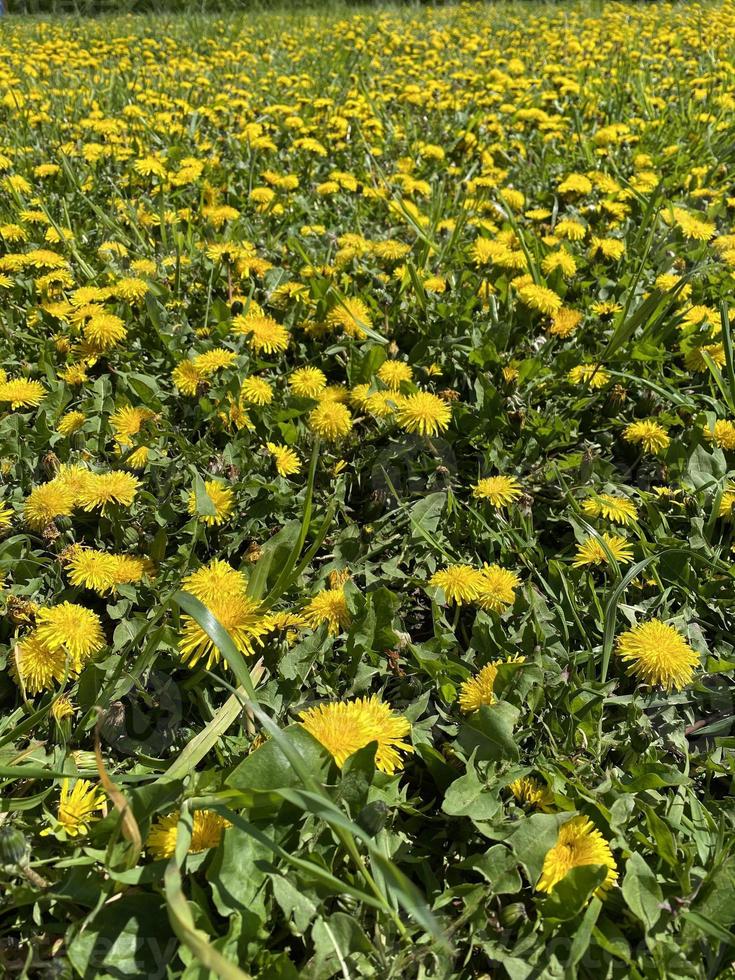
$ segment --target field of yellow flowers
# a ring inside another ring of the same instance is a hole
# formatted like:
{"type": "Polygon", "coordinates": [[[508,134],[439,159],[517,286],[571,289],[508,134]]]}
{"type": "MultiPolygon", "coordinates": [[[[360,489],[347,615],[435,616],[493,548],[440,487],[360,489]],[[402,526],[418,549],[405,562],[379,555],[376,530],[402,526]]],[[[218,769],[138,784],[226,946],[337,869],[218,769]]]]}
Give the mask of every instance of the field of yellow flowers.
{"type": "Polygon", "coordinates": [[[735,2],[726,3],[505,5],[89,20],[3,19],[0,38],[0,975],[17,978],[349,979],[353,978],[731,978],[735,948],[733,507],[735,495],[735,81],[735,2]]]}

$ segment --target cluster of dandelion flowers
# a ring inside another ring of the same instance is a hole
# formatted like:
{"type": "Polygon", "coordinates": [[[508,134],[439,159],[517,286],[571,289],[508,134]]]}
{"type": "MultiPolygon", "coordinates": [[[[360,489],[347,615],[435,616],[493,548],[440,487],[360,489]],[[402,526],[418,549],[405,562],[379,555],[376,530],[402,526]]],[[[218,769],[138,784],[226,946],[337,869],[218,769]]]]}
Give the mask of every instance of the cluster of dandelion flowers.
{"type": "Polygon", "coordinates": [[[521,496],[522,492],[521,486],[516,478],[501,475],[480,479],[477,484],[472,487],[472,494],[476,499],[489,502],[494,508],[499,509],[507,507],[521,496]]]}
{"type": "Polygon", "coordinates": [[[332,756],[340,769],[351,755],[375,740],[378,744],[375,759],[376,767],[382,772],[392,775],[402,767],[401,753],[413,752],[413,747],[403,739],[410,733],[410,722],[395,712],[374,694],[372,697],[320,705],[301,712],[299,718],[301,724],[332,756]]]}
{"type": "Polygon", "coordinates": [[[351,620],[343,587],[324,589],[312,599],[302,612],[303,619],[311,628],[316,629],[323,623],[327,623],[329,635],[336,636],[343,630],[349,627],[351,620]]]}
{"type": "Polygon", "coordinates": [[[73,585],[86,588],[103,595],[113,591],[118,585],[138,583],[151,569],[147,560],[132,556],[112,554],[78,546],[74,546],[62,555],[69,579],[73,585]]]}
{"type": "Polygon", "coordinates": [[[339,401],[324,398],[308,416],[308,422],[311,429],[314,433],[328,441],[333,442],[345,437],[353,429],[353,419],[347,407],[339,401]]]}
{"type": "MultiPolygon", "coordinates": [[[[213,597],[207,602],[208,609],[228,634],[234,645],[239,652],[251,657],[254,652],[254,644],[262,643],[262,637],[272,630],[269,617],[264,614],[259,603],[244,594],[226,594],[213,597]]],[[[200,660],[205,659],[205,665],[207,669],[221,660],[220,651],[209,636],[191,616],[185,615],[182,619],[182,630],[178,645],[183,661],[192,669],[200,660]]]]}
{"type": "Polygon", "coordinates": [[[509,663],[516,663],[521,664],[525,663],[525,657],[521,655],[515,655],[505,658],[496,659],[487,664],[474,676],[465,681],[461,686],[459,694],[459,702],[461,710],[465,713],[471,713],[477,711],[480,707],[493,704],[495,700],[494,686],[499,666],[509,663]]]}
{"type": "Polygon", "coordinates": [[[593,865],[600,865],[607,868],[607,874],[598,892],[600,896],[616,882],[618,876],[617,866],[608,843],[587,817],[578,815],[560,826],[556,843],[545,855],[541,875],[535,889],[550,894],[558,883],[562,881],[571,869],[593,865]]]}
{"type": "Polygon", "coordinates": [[[400,426],[408,432],[430,437],[435,436],[447,429],[451,420],[451,408],[442,398],[430,392],[420,391],[400,399],[397,410],[397,419],[400,426]]]}
{"type": "Polygon", "coordinates": [[[93,820],[99,819],[100,811],[105,807],[105,797],[101,790],[93,783],[84,779],[78,779],[74,781],[73,786],[69,779],[63,779],[57,816],[58,822],[69,837],[81,836],[88,833],[89,827],[93,820]]]}
{"type": "MultiPolygon", "coordinates": [[[[209,526],[218,526],[226,522],[233,512],[235,504],[234,493],[232,489],[225,486],[218,480],[207,480],[205,484],[205,491],[214,508],[214,514],[198,514],[198,520],[209,526]]],[[[187,508],[189,514],[193,515],[197,514],[197,504],[196,493],[193,489],[189,494],[187,508]]]]}
{"type": "Polygon", "coordinates": [[[629,564],[633,559],[632,546],[621,536],[603,532],[601,536],[607,548],[607,552],[599,539],[594,537],[589,537],[579,545],[572,563],[574,568],[579,568],[591,565],[603,565],[609,563],[608,551],[618,564],[629,564]]]}
{"type": "MultiPolygon", "coordinates": [[[[192,825],[191,838],[187,853],[194,854],[219,846],[224,830],[232,825],[228,820],[211,810],[195,810],[192,815],[192,825]]],[[[169,858],[175,853],[180,815],[180,811],[175,811],[157,820],[151,828],[146,841],[146,849],[156,860],[169,858]]]]}
{"type": "Polygon", "coordinates": [[[656,454],[667,448],[670,443],[670,439],[665,428],[652,419],[631,422],[623,432],[624,439],[633,444],[639,444],[647,453],[656,454]]]}
{"type": "Polygon", "coordinates": [[[628,666],[629,672],[648,684],[664,687],[667,691],[682,689],[692,682],[695,669],[699,664],[699,657],[677,630],[656,618],[635,627],[621,635],[618,640],[618,655],[628,666]]]}

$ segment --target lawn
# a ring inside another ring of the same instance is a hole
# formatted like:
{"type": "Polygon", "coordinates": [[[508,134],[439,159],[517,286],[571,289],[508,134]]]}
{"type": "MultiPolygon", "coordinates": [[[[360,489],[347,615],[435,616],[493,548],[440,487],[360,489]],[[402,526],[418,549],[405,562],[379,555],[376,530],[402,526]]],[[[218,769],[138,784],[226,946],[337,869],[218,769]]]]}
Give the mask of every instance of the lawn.
{"type": "Polygon", "coordinates": [[[735,370],[730,320],[735,321],[735,2],[676,4],[595,3],[329,8],[325,11],[0,21],[0,976],[23,978],[239,979],[732,978],[735,953],[733,530],[735,495],[735,370]]]}

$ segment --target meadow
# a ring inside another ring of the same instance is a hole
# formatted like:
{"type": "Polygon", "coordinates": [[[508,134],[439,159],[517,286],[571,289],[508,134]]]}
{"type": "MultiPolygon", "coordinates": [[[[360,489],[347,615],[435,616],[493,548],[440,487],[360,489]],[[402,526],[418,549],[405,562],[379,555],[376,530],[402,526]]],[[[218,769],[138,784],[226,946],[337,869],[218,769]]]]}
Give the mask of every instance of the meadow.
{"type": "Polygon", "coordinates": [[[733,527],[735,496],[735,121],[735,2],[680,4],[507,4],[85,19],[3,17],[0,35],[0,975],[21,978],[296,979],[732,978],[735,955],[733,527]]]}

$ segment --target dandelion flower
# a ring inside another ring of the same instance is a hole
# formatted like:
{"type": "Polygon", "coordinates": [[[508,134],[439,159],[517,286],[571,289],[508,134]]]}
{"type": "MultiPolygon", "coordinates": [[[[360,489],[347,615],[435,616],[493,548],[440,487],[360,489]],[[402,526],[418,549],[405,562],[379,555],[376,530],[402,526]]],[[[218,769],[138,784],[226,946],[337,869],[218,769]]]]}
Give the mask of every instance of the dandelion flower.
{"type": "MultiPolygon", "coordinates": [[[[248,656],[252,656],[254,652],[254,644],[260,643],[262,637],[270,631],[270,620],[262,612],[260,604],[242,594],[225,594],[213,597],[206,604],[209,610],[227,632],[238,651],[248,656]]],[[[220,652],[209,636],[191,616],[183,616],[179,649],[183,660],[191,669],[201,660],[206,658],[205,666],[208,670],[221,659],[220,652]]]]}
{"type": "Polygon", "coordinates": [[[479,599],[481,587],[480,572],[470,566],[461,564],[449,566],[434,573],[429,581],[429,585],[442,590],[448,603],[467,603],[479,599]]]}
{"type": "Polygon", "coordinates": [[[182,583],[182,588],[208,606],[214,600],[228,596],[246,595],[247,580],[243,574],[221,559],[214,559],[210,563],[187,576],[182,583]]]}
{"type": "Polygon", "coordinates": [[[592,865],[601,865],[607,868],[607,874],[599,892],[611,887],[617,879],[617,866],[608,843],[587,817],[578,815],[560,826],[556,843],[545,855],[541,876],[535,888],[539,891],[550,893],[561,880],[574,868],[592,865]]]}
{"type": "Polygon", "coordinates": [[[342,587],[323,590],[316,595],[308,604],[302,612],[303,619],[311,628],[316,629],[323,623],[328,623],[328,634],[335,636],[350,626],[351,618],[347,606],[346,598],[342,587]]]}
{"type": "Polygon", "coordinates": [[[34,488],[26,499],[24,505],[24,521],[34,530],[41,531],[54,521],[58,517],[71,515],[75,502],[75,496],[72,490],[57,479],[34,488]]]}
{"type": "Polygon", "coordinates": [[[37,629],[35,634],[38,641],[51,650],[62,650],[69,655],[72,668],[76,672],[80,671],[87,661],[106,644],[99,616],[91,610],[68,601],[52,607],[40,609],[36,616],[37,629]]]}
{"type": "Polygon", "coordinates": [[[208,377],[220,370],[230,367],[237,360],[237,356],[235,352],[227,350],[220,346],[195,357],[192,362],[195,368],[202,377],[208,377]]]}
{"type": "Polygon", "coordinates": [[[60,798],[57,814],[58,822],[70,838],[87,834],[91,822],[100,818],[96,815],[105,807],[105,797],[99,787],[88,780],[78,778],[72,785],[70,779],[64,779],[62,783],[60,798]]]}
{"type": "Polygon", "coordinates": [[[386,360],[380,367],[377,373],[378,378],[392,390],[398,390],[403,382],[411,382],[413,375],[412,367],[404,362],[395,360],[386,360]]]}
{"type": "Polygon", "coordinates": [[[12,524],[15,512],[12,508],[6,507],[0,503],[0,532],[7,530],[12,524]]]}
{"type": "Polygon", "coordinates": [[[553,315],[549,333],[562,338],[566,338],[574,333],[583,319],[583,314],[576,310],[568,308],[562,307],[553,315]]]}
{"type": "Polygon", "coordinates": [[[649,419],[634,422],[628,425],[623,432],[624,439],[628,442],[641,445],[645,451],[655,454],[669,446],[670,440],[666,430],[658,423],[653,420],[649,419]]]}
{"type": "MultiPolygon", "coordinates": [[[[578,568],[590,565],[603,565],[609,562],[608,556],[599,540],[594,537],[589,537],[578,546],[572,566],[578,568]]],[[[630,563],[633,559],[631,546],[623,537],[603,532],[602,537],[610,552],[617,562],[623,564],[630,563]]]]}
{"type": "Polygon", "coordinates": [[[287,349],[290,338],[289,332],[272,318],[265,315],[238,315],[233,320],[233,329],[235,333],[249,336],[248,343],[257,353],[269,354],[282,352],[287,349]]]}
{"type": "MultiPolygon", "coordinates": [[[[231,515],[234,509],[235,501],[233,490],[216,480],[207,480],[205,484],[206,493],[215,509],[215,514],[198,514],[198,520],[209,526],[218,526],[224,523],[231,515]]],[[[197,505],[196,494],[193,489],[189,494],[187,508],[189,514],[197,514],[197,505]]]]}
{"type": "Polygon", "coordinates": [[[278,474],[283,477],[287,477],[295,474],[299,472],[301,468],[301,462],[295,452],[287,446],[279,445],[275,443],[269,442],[265,445],[269,452],[273,456],[278,474]]]}
{"type": "Polygon", "coordinates": [[[341,304],[333,308],[327,315],[327,323],[333,327],[341,327],[347,335],[359,339],[363,339],[367,336],[363,327],[372,327],[372,320],[367,305],[359,298],[348,298],[341,304]]]}
{"type": "Polygon", "coordinates": [[[176,388],[184,394],[190,396],[195,396],[199,390],[199,386],[205,383],[205,379],[192,360],[186,360],[179,363],[174,369],[172,373],[172,379],[176,388]]]}
{"type": "Polygon", "coordinates": [[[489,565],[485,564],[480,572],[478,582],[479,595],[477,601],[482,609],[501,613],[515,602],[515,590],[520,583],[519,577],[513,572],[503,568],[496,564],[489,565]]]}
{"type": "Polygon", "coordinates": [[[704,429],[704,436],[716,446],[723,449],[730,450],[735,449],[735,422],[728,420],[716,420],[712,429],[704,429]]]}
{"type": "Polygon", "coordinates": [[[316,399],[326,387],[327,383],[327,379],[324,373],[320,369],[312,367],[307,367],[296,370],[292,373],[289,379],[289,386],[295,395],[305,398],[316,399]]]}
{"type": "Polygon", "coordinates": [[[242,400],[247,403],[261,406],[266,405],[271,403],[273,399],[273,387],[262,377],[252,376],[247,378],[242,382],[240,392],[242,400]]]}
{"type": "Polygon", "coordinates": [[[344,437],[350,432],[353,426],[352,416],[347,407],[340,402],[331,400],[323,400],[308,416],[309,426],[317,435],[330,441],[335,441],[344,437]]]}
{"type": "Polygon", "coordinates": [[[732,519],[733,507],[735,504],[735,484],[728,484],[724,491],[720,500],[719,511],[719,517],[728,519],[732,519]]]}
{"type": "Polygon", "coordinates": [[[554,795],[544,783],[532,777],[522,777],[510,783],[508,788],[516,799],[521,803],[541,809],[546,809],[554,803],[554,795]]]}
{"type": "Polygon", "coordinates": [[[699,664],[699,656],[689,645],[681,634],[671,626],[657,619],[653,619],[624,633],[618,640],[618,651],[622,660],[630,665],[627,670],[648,684],[662,686],[668,691],[681,689],[691,683],[695,669],[699,664]]]}
{"type": "Polygon", "coordinates": [[[567,375],[568,381],[575,385],[579,385],[583,384],[593,389],[598,389],[604,387],[610,379],[610,374],[598,365],[594,364],[582,364],[576,366],[569,371],[567,375]]]}
{"type": "Polygon", "coordinates": [[[0,385],[0,402],[10,402],[12,410],[22,407],[36,407],[47,394],[41,382],[21,378],[4,381],[0,385]]]}
{"type": "Polygon", "coordinates": [[[79,430],[84,424],[86,420],[84,413],[80,411],[70,411],[60,418],[57,424],[57,430],[63,437],[67,438],[79,430]]]}
{"type": "Polygon", "coordinates": [[[91,317],[84,326],[83,333],[86,339],[96,347],[103,351],[112,347],[126,337],[127,331],[123,320],[116,315],[104,313],[91,317]]]}
{"type": "Polygon", "coordinates": [[[448,428],[451,418],[451,410],[449,405],[439,397],[430,392],[420,391],[401,400],[397,415],[399,425],[410,433],[418,433],[424,436],[435,436],[448,428]]]}
{"type": "Polygon", "coordinates": [[[500,665],[508,663],[525,663],[525,657],[518,655],[492,661],[485,666],[474,676],[463,682],[459,694],[459,702],[461,710],[466,713],[476,712],[481,706],[493,704],[495,700],[494,685],[500,665]]]}
{"type": "Polygon", "coordinates": [[[70,581],[73,585],[89,589],[102,595],[112,590],[116,583],[116,563],[113,555],[102,552],[80,547],[73,547],[65,562],[70,581]]]}
{"type": "Polygon", "coordinates": [[[521,496],[522,492],[521,486],[515,477],[499,475],[482,479],[472,487],[472,494],[475,498],[488,501],[494,507],[498,509],[506,507],[521,496]]]}
{"type": "Polygon", "coordinates": [[[637,520],[637,509],[634,503],[625,497],[618,497],[605,493],[589,498],[582,503],[582,510],[586,515],[595,517],[600,516],[615,523],[625,526],[637,520]]]}
{"type": "MultiPolygon", "coordinates": [[[[231,826],[230,822],[213,811],[205,810],[195,810],[192,815],[192,830],[188,853],[195,854],[218,846],[225,829],[231,826]]],[[[181,811],[175,811],[157,820],[151,828],[146,841],[146,848],[156,860],[169,858],[175,853],[177,837],[177,829],[181,811]]]]}
{"type": "Polygon", "coordinates": [[[533,310],[546,315],[554,315],[561,309],[563,302],[561,298],[552,290],[546,287],[538,285],[534,283],[528,283],[520,288],[518,294],[521,301],[524,305],[533,310]]]}
{"type": "Polygon", "coordinates": [[[40,641],[36,633],[32,631],[15,645],[13,661],[13,673],[22,683],[28,694],[34,694],[40,691],[51,689],[55,684],[63,681],[66,673],[74,674],[71,664],[67,665],[67,656],[63,649],[59,648],[52,650],[44,643],[40,641]]]}
{"type": "Polygon", "coordinates": [[[401,753],[413,752],[412,746],[403,739],[410,734],[410,723],[406,718],[392,711],[389,705],[373,697],[320,705],[303,711],[299,715],[301,725],[330,753],[340,769],[351,755],[375,740],[378,744],[375,759],[377,769],[391,775],[402,767],[401,753]]]}
{"type": "Polygon", "coordinates": [[[51,714],[57,722],[61,722],[66,718],[74,716],[75,708],[70,698],[66,695],[62,695],[56,698],[51,708],[51,714]]]}

